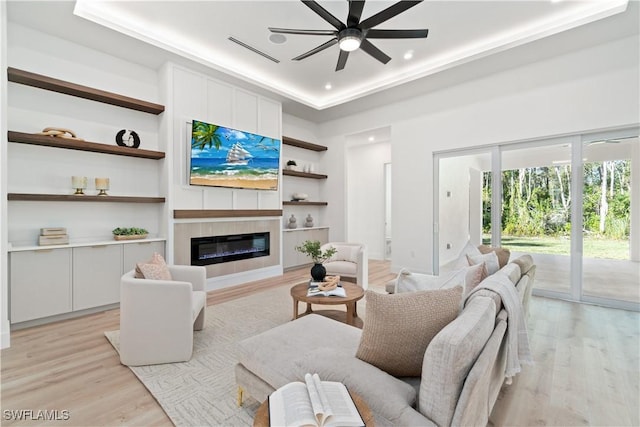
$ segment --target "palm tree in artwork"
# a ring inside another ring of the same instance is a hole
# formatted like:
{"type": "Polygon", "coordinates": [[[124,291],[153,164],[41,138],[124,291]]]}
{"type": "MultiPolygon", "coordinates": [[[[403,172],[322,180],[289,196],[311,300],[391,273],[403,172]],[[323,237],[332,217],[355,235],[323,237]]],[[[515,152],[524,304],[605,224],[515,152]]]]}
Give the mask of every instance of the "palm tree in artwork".
{"type": "Polygon", "coordinates": [[[219,126],[198,121],[194,121],[193,124],[192,143],[192,147],[203,150],[207,147],[211,148],[214,147],[219,150],[222,144],[220,137],[216,132],[219,126]]]}

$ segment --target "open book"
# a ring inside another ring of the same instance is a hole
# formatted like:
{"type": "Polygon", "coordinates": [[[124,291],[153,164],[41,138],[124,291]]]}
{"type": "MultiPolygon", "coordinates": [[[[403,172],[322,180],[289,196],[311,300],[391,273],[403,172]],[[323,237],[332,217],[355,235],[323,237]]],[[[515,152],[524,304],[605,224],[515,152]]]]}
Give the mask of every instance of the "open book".
{"type": "Polygon", "coordinates": [[[346,293],[345,289],[341,286],[339,286],[333,289],[323,291],[319,289],[319,287],[313,285],[314,282],[311,282],[310,286],[307,293],[307,296],[331,296],[346,297],[346,293]]]}
{"type": "Polygon", "coordinates": [[[339,382],[321,381],[318,374],[305,374],[305,382],[292,382],[278,389],[269,396],[269,406],[270,426],[277,426],[296,427],[303,426],[364,426],[364,423],[345,385],[339,382]]]}

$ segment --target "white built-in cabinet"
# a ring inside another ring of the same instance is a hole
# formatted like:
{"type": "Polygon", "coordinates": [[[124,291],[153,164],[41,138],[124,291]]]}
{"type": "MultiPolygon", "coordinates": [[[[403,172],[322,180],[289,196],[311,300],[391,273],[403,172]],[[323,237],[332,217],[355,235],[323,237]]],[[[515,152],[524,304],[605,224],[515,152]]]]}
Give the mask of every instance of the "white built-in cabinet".
{"type": "MultiPolygon", "coordinates": [[[[18,229],[21,236],[37,232],[43,225],[41,212],[50,212],[51,218],[62,218],[73,226],[68,229],[70,245],[50,247],[33,245],[34,240],[10,242],[9,282],[11,324],[49,318],[55,320],[60,315],[112,306],[120,301],[120,276],[135,267],[136,262],[148,260],[154,252],[165,253],[165,239],[157,237],[144,241],[112,241],[104,236],[104,230],[122,226],[141,226],[128,223],[133,219],[143,218],[155,228],[162,231],[162,225],[153,219],[161,217],[165,200],[152,185],[140,185],[136,180],[153,184],[159,181],[160,160],[165,158],[165,152],[117,145],[113,139],[97,142],[80,139],[55,137],[13,129],[8,132],[7,139],[13,145],[9,151],[9,190],[7,196],[9,204],[9,230],[18,229]],[[86,163],[94,166],[96,172],[112,178],[112,188],[106,196],[87,193],[80,196],[72,194],[70,185],[59,191],[60,175],[68,182],[77,167],[86,163]],[[122,175],[137,170],[136,179],[125,183],[122,175]],[[74,240],[75,225],[81,229],[80,239],[74,240]],[[32,164],[40,165],[26,172],[27,166],[32,164]],[[119,180],[121,185],[113,189],[113,183],[119,180]],[[95,238],[89,235],[93,229],[97,230],[95,238]],[[14,186],[30,190],[15,191],[14,186]]],[[[113,136],[119,129],[113,125],[113,118],[127,124],[140,124],[149,136],[154,134],[151,117],[162,113],[165,106],[11,67],[7,71],[8,81],[19,85],[9,98],[9,106],[16,104],[10,126],[27,127],[34,123],[50,123],[55,116],[57,123],[73,122],[79,124],[67,111],[89,110],[82,125],[88,134],[94,127],[101,136],[107,127],[113,136]],[[109,110],[111,123],[107,125],[101,124],[102,112],[109,110]],[[72,99],[52,97],[51,93],[70,95],[72,99]],[[24,121],[25,111],[29,113],[29,122],[24,121]],[[47,92],[33,91],[33,87],[47,92]]]]}
{"type": "Polygon", "coordinates": [[[149,260],[155,251],[164,256],[165,241],[157,241],[107,242],[100,244],[62,248],[41,248],[13,250],[10,254],[10,320],[13,324],[117,304],[120,300],[120,276],[134,268],[136,263],[149,260]]]}
{"type": "Polygon", "coordinates": [[[72,290],[71,286],[72,268],[72,249],[45,249],[10,253],[10,319],[13,324],[34,319],[52,316],[72,311],[72,290]]]}

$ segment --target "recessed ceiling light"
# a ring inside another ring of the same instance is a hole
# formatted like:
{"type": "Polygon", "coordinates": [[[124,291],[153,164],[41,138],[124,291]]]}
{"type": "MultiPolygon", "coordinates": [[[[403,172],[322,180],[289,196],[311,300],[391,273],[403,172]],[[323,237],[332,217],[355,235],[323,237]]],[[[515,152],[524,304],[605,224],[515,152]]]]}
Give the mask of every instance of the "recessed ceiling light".
{"type": "Polygon", "coordinates": [[[332,87],[331,83],[326,83],[324,87],[325,87],[326,90],[328,90],[332,89],[332,87]]]}
{"type": "Polygon", "coordinates": [[[369,142],[373,142],[375,139],[375,137],[373,136],[369,136],[368,139],[369,142]]]}
{"type": "Polygon", "coordinates": [[[409,60],[413,58],[413,50],[410,50],[406,52],[403,57],[404,57],[405,60],[409,60]]]}
{"type": "Polygon", "coordinates": [[[269,36],[269,39],[272,43],[277,44],[282,44],[286,42],[286,40],[287,40],[285,35],[277,33],[274,33],[269,36]]]}

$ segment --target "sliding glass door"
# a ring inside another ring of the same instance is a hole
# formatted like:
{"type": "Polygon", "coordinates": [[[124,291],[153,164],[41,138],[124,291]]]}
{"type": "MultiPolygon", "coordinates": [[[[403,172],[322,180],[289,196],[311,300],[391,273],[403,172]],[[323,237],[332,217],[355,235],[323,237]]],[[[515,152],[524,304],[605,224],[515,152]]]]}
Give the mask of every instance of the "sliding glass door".
{"type": "Polygon", "coordinates": [[[635,310],[640,310],[640,145],[637,128],[589,135],[577,135],[524,143],[507,144],[490,148],[437,154],[434,159],[434,179],[437,191],[434,197],[434,265],[441,267],[455,258],[467,240],[509,248],[513,258],[525,253],[533,255],[537,268],[533,294],[594,303],[635,310]]]}
{"type": "Polygon", "coordinates": [[[638,172],[640,149],[638,137],[618,137],[612,135],[608,138],[585,138],[583,145],[583,199],[582,203],[583,223],[582,298],[589,301],[614,300],[616,305],[640,304],[640,233],[638,229],[639,203],[638,172]]]}
{"type": "Polygon", "coordinates": [[[571,242],[572,219],[571,212],[572,190],[571,137],[531,144],[518,144],[501,147],[501,177],[502,187],[501,210],[501,246],[510,249],[512,258],[525,254],[531,254],[537,266],[535,284],[535,288],[564,297],[571,295],[571,242]]]}

